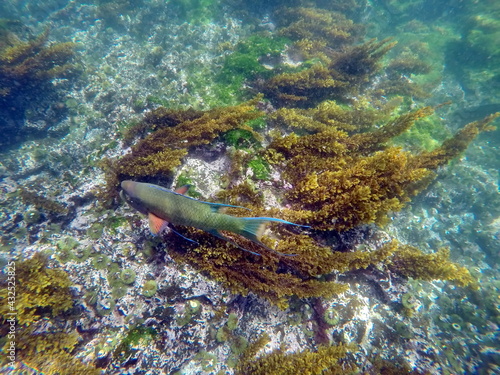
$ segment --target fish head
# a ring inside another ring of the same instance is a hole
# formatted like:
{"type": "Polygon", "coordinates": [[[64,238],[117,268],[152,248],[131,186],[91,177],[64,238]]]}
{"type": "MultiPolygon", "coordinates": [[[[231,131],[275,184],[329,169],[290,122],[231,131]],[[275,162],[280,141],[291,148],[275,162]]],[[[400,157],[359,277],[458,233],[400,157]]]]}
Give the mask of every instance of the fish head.
{"type": "Polygon", "coordinates": [[[147,214],[148,210],[138,197],[137,189],[138,183],[130,180],[126,180],[121,182],[121,186],[123,190],[120,193],[120,197],[132,207],[143,214],[147,214]]]}
{"type": "Polygon", "coordinates": [[[125,180],[121,182],[121,187],[125,193],[129,196],[133,198],[138,198],[137,193],[137,189],[138,183],[134,181],[129,180],[125,180]]]}

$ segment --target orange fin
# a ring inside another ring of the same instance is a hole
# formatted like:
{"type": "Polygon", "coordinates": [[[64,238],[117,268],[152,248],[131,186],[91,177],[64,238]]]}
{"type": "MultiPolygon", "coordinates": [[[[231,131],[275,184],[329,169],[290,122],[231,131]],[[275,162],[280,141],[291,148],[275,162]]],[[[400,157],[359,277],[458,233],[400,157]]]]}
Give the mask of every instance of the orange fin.
{"type": "Polygon", "coordinates": [[[176,193],[184,195],[189,189],[191,185],[187,184],[188,185],[184,185],[174,190],[176,193]]]}
{"type": "Polygon", "coordinates": [[[148,213],[148,217],[150,229],[152,233],[156,235],[157,234],[163,230],[168,224],[167,220],[162,219],[155,215],[151,213],[148,213]]]}

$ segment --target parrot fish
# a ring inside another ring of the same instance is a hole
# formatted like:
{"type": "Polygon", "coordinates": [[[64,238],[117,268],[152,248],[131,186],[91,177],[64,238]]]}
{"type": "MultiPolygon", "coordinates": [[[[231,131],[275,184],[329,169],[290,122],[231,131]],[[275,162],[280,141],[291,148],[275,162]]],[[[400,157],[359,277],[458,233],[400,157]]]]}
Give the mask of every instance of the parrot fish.
{"type": "MultiPolygon", "coordinates": [[[[200,229],[228,242],[241,249],[256,255],[260,254],[243,248],[230,239],[221,234],[221,230],[235,233],[242,236],[272,252],[282,255],[292,256],[297,254],[286,254],[278,252],[264,245],[260,240],[268,223],[274,222],[303,227],[308,227],[280,219],[267,217],[236,217],[219,212],[220,208],[229,207],[247,208],[239,206],[201,201],[184,195],[189,188],[189,184],[174,191],[153,184],[124,180],[121,184],[120,196],[132,207],[148,217],[150,229],[153,234],[157,234],[167,228],[169,223],[175,225],[191,226],[200,229]]],[[[170,228],[177,234],[189,241],[197,242],[183,236],[170,228]]]]}

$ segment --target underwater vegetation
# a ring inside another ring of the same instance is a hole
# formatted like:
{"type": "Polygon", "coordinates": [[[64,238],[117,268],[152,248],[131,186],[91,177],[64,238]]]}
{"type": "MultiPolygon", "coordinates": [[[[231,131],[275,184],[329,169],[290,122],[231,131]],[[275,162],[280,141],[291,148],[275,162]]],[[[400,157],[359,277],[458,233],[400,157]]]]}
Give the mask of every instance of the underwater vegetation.
{"type": "Polygon", "coordinates": [[[76,44],[72,43],[60,43],[48,44],[49,30],[45,31],[39,35],[26,41],[22,40],[17,34],[4,27],[0,32],[0,120],[0,127],[4,135],[0,141],[0,148],[15,140],[22,132],[22,126],[28,109],[34,111],[41,96],[50,98],[57,88],[51,82],[55,79],[68,79],[78,74],[78,69],[74,61],[76,44]]]}
{"type": "Polygon", "coordinates": [[[446,48],[446,62],[448,71],[454,75],[467,93],[476,90],[480,90],[485,99],[483,104],[499,104],[498,90],[500,79],[500,50],[497,41],[500,36],[500,9],[496,3],[488,2],[477,4],[473,2],[467,2],[465,12],[461,15],[460,38],[448,42],[446,48]]]}
{"type": "Polygon", "coordinates": [[[257,354],[270,340],[268,334],[263,334],[244,351],[236,366],[235,373],[241,375],[258,375],[263,374],[290,375],[300,373],[312,375],[355,373],[356,367],[344,361],[348,353],[354,349],[352,346],[340,344],[335,346],[320,346],[315,352],[308,350],[295,353],[285,353],[286,348],[284,347],[267,354],[255,358],[257,354]]]}
{"type": "MultiPolygon", "coordinates": [[[[295,132],[283,137],[276,137],[267,148],[267,159],[271,162],[279,165],[283,171],[281,177],[293,187],[284,193],[288,202],[292,203],[293,210],[283,210],[288,220],[310,225],[315,229],[328,230],[347,230],[361,224],[374,223],[383,224],[386,219],[386,212],[400,210],[407,201],[425,188],[435,175],[433,171],[439,167],[444,165],[464,151],[469,143],[481,132],[493,129],[490,124],[499,114],[489,116],[483,120],[468,124],[454,136],[433,150],[414,154],[404,151],[400,148],[387,146],[390,139],[410,128],[416,120],[432,113],[432,108],[423,108],[419,110],[396,117],[377,129],[351,135],[336,128],[333,115],[326,115],[325,119],[332,118],[331,127],[298,137],[295,132]]],[[[281,123],[290,127],[306,129],[320,129],[329,122],[314,120],[318,111],[303,112],[291,109],[284,111],[277,111],[277,118],[281,123]]],[[[325,108],[321,108],[325,116],[325,108]]],[[[333,107],[334,112],[339,110],[333,107]]]]}
{"type": "Polygon", "coordinates": [[[395,358],[390,361],[384,360],[376,356],[370,359],[369,370],[361,371],[356,365],[352,355],[359,349],[355,344],[319,345],[315,352],[307,349],[299,352],[286,352],[286,345],[282,344],[280,348],[264,354],[258,354],[270,340],[269,336],[264,333],[248,345],[239,358],[235,368],[235,375],[258,375],[262,374],[293,375],[299,373],[313,375],[355,374],[360,373],[366,374],[395,375],[405,374],[412,375],[423,375],[428,373],[413,369],[400,358],[395,358]]]}
{"type": "MultiPolygon", "coordinates": [[[[203,111],[159,108],[147,114],[143,121],[131,127],[125,138],[127,145],[132,144],[130,153],[118,159],[106,161],[107,185],[100,196],[109,203],[117,197],[119,183],[126,179],[148,182],[169,180],[184,158],[195,152],[207,151],[215,140],[220,144],[216,155],[229,155],[232,164],[217,196],[226,203],[250,207],[254,216],[275,217],[311,227],[308,233],[299,234],[296,228],[273,227],[276,238],[264,237],[263,243],[279,252],[297,256],[283,257],[267,253],[258,258],[193,228],[177,228],[182,235],[196,241],[196,246],[178,237],[166,237],[169,255],[180,263],[187,263],[225,285],[233,292],[245,295],[252,291],[285,309],[288,297],[328,297],[345,291],[348,285],[335,282],[334,275],[372,267],[405,278],[449,280],[461,286],[474,285],[474,280],[467,270],[449,261],[447,249],[426,255],[416,248],[392,241],[372,251],[347,249],[342,252],[324,245],[324,238],[369,224],[383,225],[388,222],[388,213],[400,210],[435,178],[436,170],[461,154],[478,134],[491,129],[497,114],[469,124],[443,142],[423,151],[407,151],[391,145],[392,140],[409,130],[418,120],[429,118],[436,108],[426,107],[402,114],[402,99],[380,100],[380,89],[368,88],[374,77],[383,71],[382,59],[395,42],[370,40],[356,45],[365,31],[339,13],[308,8],[281,8],[276,11],[279,36],[293,41],[292,49],[309,61],[296,70],[258,78],[255,85],[277,108],[270,107],[261,96],[239,105],[203,111]],[[285,209],[267,208],[255,184],[272,176],[285,209]],[[248,170],[252,171],[252,180],[242,178],[248,170]],[[344,100],[348,96],[359,96],[355,99],[344,100]],[[260,144],[267,137],[267,147],[260,144]],[[274,130],[266,133],[267,125],[274,130]]],[[[238,62],[245,53],[257,55],[265,50],[278,52],[283,46],[269,47],[271,41],[258,36],[254,52],[244,42],[238,46],[232,59],[227,60],[223,74],[262,74],[258,58],[250,60],[251,66],[243,68],[238,62]]],[[[428,66],[400,57],[388,62],[389,82],[398,73],[428,72],[428,66]]],[[[261,254],[254,243],[231,237],[239,246],[261,254]]],[[[237,209],[230,209],[231,215],[249,215],[237,209]]]]}
{"type": "MultiPolygon", "coordinates": [[[[344,99],[348,93],[353,94],[359,93],[380,67],[379,63],[382,58],[396,43],[387,39],[381,41],[371,40],[363,44],[346,47],[342,52],[330,55],[324,54],[327,63],[321,62],[314,63],[311,67],[295,73],[285,73],[277,75],[264,83],[262,90],[272,101],[279,105],[309,107],[328,99],[344,99]]],[[[325,47],[326,52],[330,50],[325,47]]]]}
{"type": "Polygon", "coordinates": [[[373,77],[379,72],[387,59],[388,52],[392,51],[397,42],[390,38],[364,41],[366,26],[352,21],[343,14],[332,10],[336,7],[329,4],[326,9],[307,7],[278,7],[273,13],[273,19],[276,23],[276,29],[273,40],[284,40],[288,42],[278,56],[279,48],[265,54],[260,50],[260,57],[248,53],[241,55],[235,47],[235,52],[227,57],[226,62],[234,56],[246,57],[246,64],[240,63],[224,67],[224,76],[238,77],[238,72],[248,71],[245,82],[254,91],[262,92],[274,105],[308,108],[316,105],[327,99],[348,102],[355,95],[371,93],[371,97],[402,95],[421,99],[429,97],[429,82],[418,83],[413,78],[419,75],[425,76],[432,72],[432,66],[428,61],[421,58],[427,48],[421,44],[411,47],[422,52],[418,56],[407,48],[393,52],[397,55],[386,64],[384,80],[374,82],[373,77]]]}
{"type": "Polygon", "coordinates": [[[27,189],[21,188],[19,191],[19,195],[25,204],[31,204],[37,209],[41,209],[47,212],[59,215],[64,215],[68,213],[68,208],[54,200],[49,199],[27,189]]]}
{"type": "MultiPolygon", "coordinates": [[[[157,129],[137,142],[132,148],[131,153],[116,161],[109,162],[105,166],[108,170],[106,191],[102,192],[102,196],[109,199],[117,196],[117,187],[123,179],[134,179],[146,177],[167,177],[173,172],[174,168],[180,165],[183,157],[187,155],[194,147],[208,144],[223,133],[236,129],[242,129],[253,134],[257,138],[261,137],[246,123],[263,115],[255,106],[258,100],[256,99],[233,107],[217,108],[205,112],[179,111],[174,116],[173,112],[161,108],[156,110],[144,122],[133,128],[144,132],[147,127],[157,129]]],[[[130,139],[133,135],[129,135],[126,139],[130,139]]]]}
{"type": "MultiPolygon", "coordinates": [[[[283,36],[287,37],[295,41],[307,42],[317,44],[314,50],[318,50],[317,46],[319,44],[338,49],[343,46],[358,41],[359,37],[363,36],[365,30],[365,26],[358,24],[347,18],[344,14],[325,9],[310,7],[280,7],[273,13],[278,26],[277,34],[283,36]]],[[[312,56],[308,55],[305,57],[309,58],[312,56]]],[[[318,53],[314,52],[315,56],[318,53]]]]}
{"type": "MultiPolygon", "coordinates": [[[[72,288],[65,273],[50,261],[39,261],[47,270],[50,287],[42,290],[31,306],[19,307],[32,323],[19,322],[23,361],[45,373],[97,373],[96,369],[81,362],[84,357],[106,372],[142,372],[170,366],[172,373],[186,373],[193,364],[205,372],[252,374],[331,374],[357,373],[357,365],[371,373],[418,373],[408,368],[372,360],[366,350],[370,345],[386,359],[407,349],[424,358],[416,366],[428,360],[446,365],[431,354],[461,354],[469,364],[468,349],[460,348],[460,342],[475,342],[472,352],[483,350],[470,325],[475,325],[485,346],[495,347],[493,326],[499,321],[493,290],[486,294],[477,285],[487,278],[476,269],[461,267],[440,244],[426,252],[388,238],[376,229],[430,186],[440,168],[461,154],[478,133],[489,130],[495,116],[471,123],[454,136],[440,120],[441,110],[418,103],[430,91],[406,84],[405,77],[428,74],[432,66],[409,55],[398,55],[392,39],[364,40],[365,28],[330,10],[278,8],[270,20],[277,29],[243,37],[231,47],[218,47],[220,72],[210,71],[229,93],[245,85],[249,90],[225,103],[242,103],[242,98],[257,97],[242,104],[205,110],[168,108],[167,100],[148,101],[146,95],[155,82],[133,94],[135,117],[147,108],[143,120],[135,123],[112,146],[95,154],[94,161],[104,155],[125,155],[105,162],[107,185],[101,192],[102,203],[116,207],[120,181],[130,179],[174,188],[189,184],[198,199],[247,207],[252,210],[228,209],[233,216],[271,216],[309,226],[305,228],[270,225],[263,239],[266,246],[294,257],[278,256],[239,237],[227,235],[240,246],[262,254],[260,258],[191,227],[174,228],[196,244],[168,232],[152,240],[139,225],[138,217],[125,210],[94,210],[93,195],[65,203],[70,187],[56,189],[61,193],[44,195],[35,185],[18,189],[14,195],[32,207],[17,216],[24,228],[45,227],[46,216],[76,221],[40,238],[40,245],[56,247],[54,257],[84,285],[72,288]],[[268,327],[273,345],[295,334],[302,347],[284,347],[263,355],[266,336],[248,344],[258,325],[268,327]],[[378,317],[389,328],[371,330],[363,319],[374,311],[378,305],[386,312],[378,317]],[[461,294],[481,301],[473,306],[460,298],[461,294]],[[431,289],[442,289],[437,298],[427,298],[431,289]],[[430,285],[410,279],[447,281],[430,285]],[[277,312],[268,302],[283,309],[291,305],[288,312],[277,312]],[[422,343],[429,343],[429,351],[417,352],[422,343]],[[40,350],[48,353],[51,363],[40,357],[40,350]],[[427,322],[429,335],[418,335],[427,322]],[[449,305],[441,314],[438,300],[449,305]],[[76,294],[85,294],[80,307],[76,294]]],[[[104,91],[109,112],[87,128],[107,131],[118,127],[109,120],[128,118],[131,107],[110,94],[118,88],[134,90],[138,87],[113,81],[116,77],[125,80],[141,66],[133,65],[112,76],[104,91]]],[[[93,1],[101,6],[104,37],[126,36],[126,27],[134,27],[134,7],[123,1],[93,1]]],[[[165,69],[170,43],[150,55],[139,47],[117,61],[128,63],[144,58],[145,71],[165,69]]],[[[194,23],[207,22],[194,8],[209,1],[152,2],[153,7],[171,4],[174,15],[194,23]]],[[[186,95],[205,103],[200,108],[210,108],[190,72],[177,70],[187,81],[186,95]]],[[[322,4],[353,13],[354,1],[294,1],[280,3],[322,4]]],[[[102,177],[91,163],[80,176],[88,182],[102,177]]],[[[18,279],[26,287],[39,278],[35,273],[18,279]]],[[[76,182],[72,188],[81,193],[94,185],[76,182]]],[[[81,106],[94,104],[84,87],[81,106]]],[[[77,124],[86,126],[83,110],[77,124]]],[[[94,81],[91,93],[102,93],[94,81]]],[[[85,142],[80,153],[95,145],[85,142]]],[[[177,78],[173,69],[165,80],[177,78]]],[[[175,90],[163,90],[168,98],[175,90]]],[[[496,354],[481,353],[482,358],[496,354]]]]}
{"type": "Polygon", "coordinates": [[[298,71],[280,73],[264,81],[256,82],[256,88],[262,92],[277,106],[310,107],[317,104],[326,99],[344,99],[347,94],[355,95],[369,82],[372,77],[380,68],[381,59],[396,43],[387,39],[380,41],[370,40],[362,44],[356,44],[364,34],[364,27],[353,22],[340,13],[314,8],[296,7],[298,8],[279,8],[275,13],[278,25],[277,34],[288,38],[293,41],[290,54],[302,62],[298,71]]]}
{"type": "MultiPolygon", "coordinates": [[[[30,366],[48,374],[97,374],[101,372],[92,366],[84,364],[71,354],[79,343],[81,339],[75,328],[69,323],[78,313],[74,306],[74,299],[70,289],[72,284],[67,273],[61,269],[50,267],[47,254],[39,252],[30,259],[15,263],[15,269],[16,299],[15,303],[16,337],[16,351],[18,359],[30,366]]],[[[3,284],[0,293],[0,316],[3,320],[11,318],[9,306],[7,302],[8,288],[3,284]]],[[[5,336],[8,332],[2,332],[1,336],[5,336]]],[[[4,323],[3,330],[8,327],[4,323]]],[[[2,362],[7,359],[3,355],[2,362]]],[[[8,340],[2,344],[7,345],[8,340]]]]}
{"type": "MultiPolygon", "coordinates": [[[[239,41],[236,45],[226,49],[227,54],[224,58],[222,67],[217,76],[217,81],[225,85],[233,96],[243,99],[251,93],[261,92],[276,106],[290,106],[309,107],[317,104],[326,99],[344,99],[363,90],[380,67],[385,54],[397,43],[386,39],[379,41],[374,39],[363,43],[362,39],[365,32],[365,26],[355,23],[344,15],[330,10],[307,7],[277,7],[272,16],[277,28],[274,32],[259,32],[239,41]]],[[[390,94],[398,94],[396,82],[402,83],[401,75],[393,74],[390,86],[387,82],[385,89],[390,94]]],[[[414,92],[407,87],[399,91],[409,94],[414,92]]],[[[412,72],[423,70],[422,66],[417,66],[412,72]]],[[[410,70],[418,64],[413,60],[413,65],[405,70],[410,70]]],[[[406,59],[401,59],[400,65],[407,63],[406,59]]],[[[392,70],[397,72],[397,66],[392,70]]]]}
{"type": "Polygon", "coordinates": [[[230,87],[237,93],[239,89],[245,81],[252,80],[258,77],[260,78],[275,75],[273,71],[276,67],[270,65],[264,66],[264,60],[275,64],[280,62],[281,54],[285,51],[286,45],[289,40],[288,38],[280,37],[264,34],[254,34],[240,42],[232,48],[232,53],[226,56],[223,63],[223,67],[217,77],[217,80],[230,87]]]}
{"type": "MultiPolygon", "coordinates": [[[[227,157],[231,165],[216,197],[225,203],[248,207],[255,216],[278,218],[311,227],[306,231],[272,226],[274,237],[263,237],[262,243],[279,252],[297,256],[283,257],[267,252],[258,258],[193,228],[176,228],[182,235],[198,243],[190,243],[180,237],[166,236],[168,254],[179,263],[187,263],[228,287],[232,292],[244,295],[252,291],[285,309],[289,297],[329,297],[345,291],[348,286],[335,281],[335,275],[372,267],[402,278],[449,280],[460,286],[476,286],[472,277],[466,269],[449,261],[447,249],[427,254],[415,248],[392,241],[370,251],[327,247],[328,238],[369,224],[383,225],[389,221],[389,213],[400,210],[415,196],[424,190],[436,176],[436,170],[461,154],[479,133],[490,130],[498,113],[469,124],[441,143],[437,142],[421,151],[416,146],[410,151],[392,145],[393,139],[403,134],[421,119],[429,120],[437,108],[425,107],[411,111],[405,110],[407,98],[393,97],[398,88],[384,91],[383,87],[400,87],[405,95],[411,96],[414,91],[398,79],[404,74],[429,72],[429,66],[403,55],[384,61],[395,43],[387,39],[362,41],[364,29],[339,13],[311,8],[278,8],[275,12],[278,39],[256,36],[238,44],[221,71],[228,77],[240,77],[245,74],[253,78],[253,89],[263,93],[242,104],[203,111],[158,108],[147,114],[143,121],[131,127],[125,137],[126,145],[131,145],[131,152],[118,159],[104,161],[108,183],[101,193],[102,200],[110,204],[117,198],[119,182],[127,179],[164,184],[171,181],[177,167],[188,157],[205,153],[213,158],[227,157]],[[272,72],[262,71],[259,54],[264,53],[278,58],[286,38],[289,57],[298,55],[298,67],[286,70],[280,61],[272,72]],[[278,201],[286,208],[267,208],[257,187],[261,180],[273,186],[278,201]],[[253,56],[243,67],[242,59],[253,56]]],[[[240,246],[253,252],[262,253],[252,242],[229,236],[240,246]]],[[[235,216],[249,215],[240,209],[228,209],[235,216]]]]}
{"type": "MultiPolygon", "coordinates": [[[[275,125],[274,137],[266,148],[256,150],[272,169],[281,173],[280,185],[290,186],[284,190],[283,198],[289,207],[280,210],[276,208],[265,209],[257,191],[248,182],[238,183],[238,171],[227,189],[220,192],[219,197],[231,204],[244,204],[257,216],[275,217],[310,226],[313,230],[342,232],[370,223],[385,224],[388,212],[400,210],[415,195],[428,185],[435,175],[434,170],[459,155],[481,131],[489,130],[496,115],[468,125],[435,149],[414,154],[389,145],[390,140],[411,127],[415,121],[433,113],[433,109],[428,107],[402,115],[391,117],[392,103],[379,113],[370,107],[353,109],[326,102],[314,109],[280,109],[270,114],[267,119],[275,125]],[[374,128],[368,124],[372,121],[382,121],[387,118],[385,125],[374,128]],[[281,136],[279,130],[283,131],[288,135],[281,136]]],[[[168,238],[168,253],[180,263],[188,263],[226,285],[235,293],[245,294],[251,291],[266,298],[282,307],[286,307],[288,296],[310,297],[317,296],[328,297],[346,290],[347,286],[319,277],[334,272],[347,272],[374,266],[403,277],[450,280],[462,286],[473,283],[473,279],[465,268],[456,265],[448,260],[448,252],[441,250],[434,254],[424,254],[417,249],[395,243],[391,243],[371,252],[363,251],[340,252],[319,244],[312,237],[279,227],[276,231],[282,238],[277,242],[265,236],[262,242],[280,252],[298,254],[294,257],[279,257],[274,254],[267,254],[257,260],[228,243],[224,243],[192,228],[177,228],[183,235],[198,242],[199,246],[187,243],[182,238],[168,238]]],[[[245,122],[263,115],[257,108],[258,100],[237,106],[212,110],[194,120],[188,120],[171,127],[159,127],[132,146],[132,153],[114,162],[122,173],[111,175],[113,183],[108,188],[116,193],[115,183],[125,176],[144,178],[159,177],[172,172],[180,159],[169,165],[142,162],[159,158],[158,163],[165,162],[164,155],[175,155],[176,140],[182,139],[182,156],[189,154],[188,146],[205,144],[224,131],[238,127],[254,132],[245,122]]],[[[261,253],[253,244],[232,238],[248,250],[261,253]]],[[[242,210],[232,209],[234,215],[242,215],[242,210]]]]}
{"type": "Polygon", "coordinates": [[[172,4],[178,12],[179,17],[184,20],[193,24],[202,23],[207,23],[211,21],[221,12],[220,6],[221,0],[173,0],[172,4]]]}

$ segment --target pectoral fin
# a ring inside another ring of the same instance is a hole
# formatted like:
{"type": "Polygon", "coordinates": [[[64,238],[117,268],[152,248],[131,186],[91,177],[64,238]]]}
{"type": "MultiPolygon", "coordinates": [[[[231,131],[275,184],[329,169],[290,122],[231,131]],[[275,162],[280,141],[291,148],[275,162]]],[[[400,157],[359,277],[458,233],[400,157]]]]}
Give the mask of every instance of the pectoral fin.
{"type": "Polygon", "coordinates": [[[167,227],[168,223],[166,220],[160,218],[152,213],[148,212],[148,218],[150,230],[155,235],[159,233],[167,227]]]}

